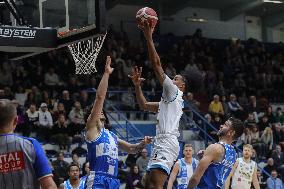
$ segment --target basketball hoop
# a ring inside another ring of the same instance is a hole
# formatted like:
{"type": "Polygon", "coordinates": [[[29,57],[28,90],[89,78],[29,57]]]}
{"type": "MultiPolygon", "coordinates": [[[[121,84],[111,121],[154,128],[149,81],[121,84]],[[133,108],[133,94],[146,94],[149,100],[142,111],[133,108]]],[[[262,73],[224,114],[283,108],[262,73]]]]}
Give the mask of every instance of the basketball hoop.
{"type": "Polygon", "coordinates": [[[76,68],[75,73],[78,74],[91,74],[97,72],[95,65],[98,55],[101,49],[107,34],[107,32],[103,35],[101,35],[97,37],[94,37],[90,39],[82,41],[77,42],[70,45],[68,45],[68,47],[70,51],[75,62],[75,66],[76,68]]]}

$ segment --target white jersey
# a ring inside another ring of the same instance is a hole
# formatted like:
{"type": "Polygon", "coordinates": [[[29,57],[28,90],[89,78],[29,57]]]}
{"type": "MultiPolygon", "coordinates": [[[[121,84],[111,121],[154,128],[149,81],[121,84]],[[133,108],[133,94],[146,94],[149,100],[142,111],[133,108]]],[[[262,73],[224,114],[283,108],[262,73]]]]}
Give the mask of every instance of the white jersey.
{"type": "Polygon", "coordinates": [[[179,122],[181,117],[183,113],[182,109],[183,107],[183,98],[182,100],[183,93],[177,86],[173,84],[172,80],[167,76],[163,83],[163,92],[161,101],[159,103],[159,109],[157,117],[157,121],[156,132],[157,135],[162,134],[168,134],[175,135],[177,138],[179,135],[179,130],[178,132],[179,122]]]}
{"type": "Polygon", "coordinates": [[[252,160],[248,163],[243,160],[243,158],[239,158],[237,159],[238,165],[236,169],[232,178],[232,182],[231,187],[233,189],[250,189],[253,177],[253,175],[256,165],[256,163],[252,160]]]}
{"type": "Polygon", "coordinates": [[[169,174],[174,162],[177,160],[179,152],[179,143],[177,138],[179,135],[178,126],[179,128],[179,122],[183,112],[182,110],[183,106],[183,102],[182,95],[183,97],[183,92],[179,90],[177,86],[173,84],[172,80],[167,76],[163,83],[163,93],[161,101],[159,103],[159,109],[157,117],[156,136],[154,142],[153,150],[148,165],[147,169],[148,171],[152,169],[159,168],[165,170],[169,174]]]}

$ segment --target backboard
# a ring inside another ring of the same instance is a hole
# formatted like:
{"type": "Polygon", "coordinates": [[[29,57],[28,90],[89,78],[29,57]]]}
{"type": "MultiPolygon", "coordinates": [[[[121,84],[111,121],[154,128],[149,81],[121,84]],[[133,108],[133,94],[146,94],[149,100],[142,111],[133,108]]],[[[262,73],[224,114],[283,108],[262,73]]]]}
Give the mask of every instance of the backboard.
{"type": "Polygon", "coordinates": [[[16,4],[20,14],[23,18],[25,24],[19,28],[19,22],[13,15],[5,3],[5,1],[12,1],[10,0],[0,0],[0,52],[8,55],[10,59],[19,59],[50,50],[62,47],[74,42],[90,38],[97,35],[104,33],[106,29],[105,22],[105,0],[14,0],[15,4],[16,4]],[[72,33],[72,35],[62,38],[54,34],[60,32],[67,31],[72,30],[77,31],[72,33]],[[15,31],[18,34],[35,34],[31,37],[15,35],[15,31]],[[19,56],[19,52],[21,52],[23,56],[19,56]],[[49,36],[44,39],[45,35],[49,36]],[[44,35],[40,35],[44,31],[44,35]],[[45,46],[41,46],[41,44],[45,44],[45,46]],[[47,41],[52,41],[52,44],[47,41]],[[16,31],[13,30],[15,27],[16,31]]]}

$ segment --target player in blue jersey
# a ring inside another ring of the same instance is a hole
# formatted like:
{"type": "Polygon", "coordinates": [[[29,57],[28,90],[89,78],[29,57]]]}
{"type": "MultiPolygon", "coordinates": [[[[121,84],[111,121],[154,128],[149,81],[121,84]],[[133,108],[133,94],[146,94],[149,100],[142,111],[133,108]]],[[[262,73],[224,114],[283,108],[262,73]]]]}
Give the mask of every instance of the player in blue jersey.
{"type": "Polygon", "coordinates": [[[85,179],[80,179],[79,174],[80,176],[80,170],[78,164],[70,164],[68,167],[68,171],[69,179],[60,185],[59,189],[84,189],[85,185],[85,179]]]}
{"type": "Polygon", "coordinates": [[[9,100],[4,99],[0,99],[0,189],[37,189],[41,187],[43,189],[56,189],[57,187],[52,178],[52,172],[47,159],[43,150],[37,140],[30,138],[23,137],[13,134],[15,128],[17,124],[17,113],[15,105],[9,100]]]}
{"type": "Polygon", "coordinates": [[[108,80],[110,75],[113,71],[113,68],[111,68],[111,59],[108,55],[106,62],[105,69],[104,73],[97,90],[96,94],[96,98],[92,109],[87,121],[86,127],[87,131],[85,135],[88,149],[88,160],[90,164],[90,173],[86,181],[86,189],[119,189],[120,183],[117,178],[118,170],[118,147],[125,151],[129,153],[136,153],[140,151],[144,148],[146,143],[147,144],[151,142],[150,137],[145,137],[141,143],[135,144],[131,144],[119,139],[116,135],[104,127],[104,123],[106,118],[102,110],[104,101],[108,86],[108,80]]]}
{"type": "Polygon", "coordinates": [[[237,154],[234,148],[231,144],[242,135],[244,127],[242,122],[238,119],[233,118],[229,118],[224,124],[220,126],[220,130],[217,133],[219,137],[219,142],[208,146],[194,173],[190,180],[188,185],[188,189],[194,189],[195,187],[198,189],[221,189],[225,183],[226,180],[229,175],[234,164],[237,158],[237,154]]]}

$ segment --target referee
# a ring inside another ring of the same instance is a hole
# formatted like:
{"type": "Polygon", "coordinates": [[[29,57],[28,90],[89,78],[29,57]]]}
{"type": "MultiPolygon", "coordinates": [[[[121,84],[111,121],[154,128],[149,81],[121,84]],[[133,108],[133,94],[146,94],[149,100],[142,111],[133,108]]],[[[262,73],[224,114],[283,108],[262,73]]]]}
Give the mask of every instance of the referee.
{"type": "Polygon", "coordinates": [[[39,143],[35,139],[18,136],[13,133],[17,123],[17,115],[16,108],[13,103],[9,100],[4,99],[0,99],[0,189],[39,189],[40,187],[43,189],[55,189],[57,188],[52,178],[52,172],[47,159],[43,150],[39,143]]]}

